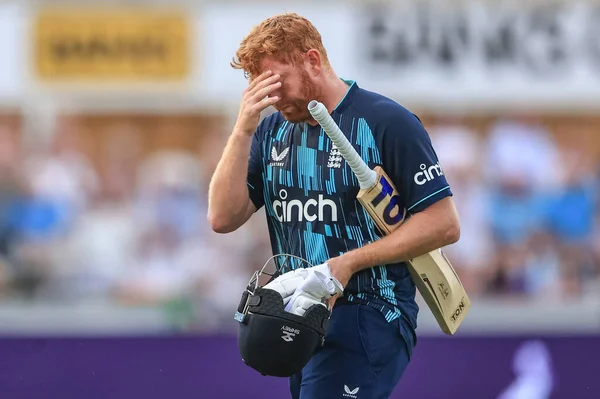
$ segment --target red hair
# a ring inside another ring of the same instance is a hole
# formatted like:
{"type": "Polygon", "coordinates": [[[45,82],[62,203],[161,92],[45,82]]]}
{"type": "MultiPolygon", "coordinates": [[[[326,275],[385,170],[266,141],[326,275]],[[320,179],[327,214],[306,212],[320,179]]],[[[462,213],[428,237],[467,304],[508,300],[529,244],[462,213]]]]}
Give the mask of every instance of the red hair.
{"type": "Polygon", "coordinates": [[[235,69],[242,69],[248,77],[256,76],[260,73],[259,66],[262,59],[266,56],[274,56],[278,61],[295,64],[301,59],[302,54],[311,49],[319,51],[323,65],[329,65],[327,54],[320,34],[314,25],[307,19],[295,13],[284,13],[268,18],[253,28],[250,32],[242,41],[236,55],[230,65],[235,69]]]}

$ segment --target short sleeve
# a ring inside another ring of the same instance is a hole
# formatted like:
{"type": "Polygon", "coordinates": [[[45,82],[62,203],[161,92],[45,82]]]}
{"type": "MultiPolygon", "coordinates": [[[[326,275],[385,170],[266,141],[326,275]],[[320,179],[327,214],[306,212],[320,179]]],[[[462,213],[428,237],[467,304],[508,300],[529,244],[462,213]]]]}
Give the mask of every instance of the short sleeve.
{"type": "Polygon", "coordinates": [[[401,199],[408,212],[413,214],[419,212],[443,198],[452,195],[450,188],[431,142],[429,135],[419,119],[409,111],[399,106],[399,110],[386,120],[382,127],[379,146],[382,156],[383,168],[396,186],[401,199]]]}
{"type": "Polygon", "coordinates": [[[249,197],[257,209],[260,209],[264,204],[264,196],[262,170],[262,166],[261,139],[262,136],[258,130],[254,135],[252,141],[248,167],[247,183],[249,191],[249,197]]]}

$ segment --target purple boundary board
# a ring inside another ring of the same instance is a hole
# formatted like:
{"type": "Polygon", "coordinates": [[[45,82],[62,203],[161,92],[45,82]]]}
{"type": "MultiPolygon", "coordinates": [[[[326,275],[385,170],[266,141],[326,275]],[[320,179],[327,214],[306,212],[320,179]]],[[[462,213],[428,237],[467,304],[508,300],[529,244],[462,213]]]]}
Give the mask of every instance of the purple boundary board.
{"type": "MultiPolygon", "coordinates": [[[[235,336],[169,336],[165,337],[33,338],[0,338],[0,398],[15,399],[25,398],[148,399],[179,398],[252,399],[289,398],[287,379],[263,377],[243,364],[239,358],[235,336]]],[[[412,361],[391,398],[479,398],[497,398],[515,379],[517,369],[521,384],[533,384],[533,389],[551,390],[550,398],[600,398],[600,336],[533,336],[489,337],[422,337],[414,351],[412,361]]]]}

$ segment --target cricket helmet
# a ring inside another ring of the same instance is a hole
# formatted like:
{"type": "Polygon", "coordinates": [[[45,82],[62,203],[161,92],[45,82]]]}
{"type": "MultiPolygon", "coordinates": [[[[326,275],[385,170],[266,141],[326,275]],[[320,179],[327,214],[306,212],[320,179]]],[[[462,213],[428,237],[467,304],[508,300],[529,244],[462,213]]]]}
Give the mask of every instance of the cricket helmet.
{"type": "Polygon", "coordinates": [[[272,274],[263,271],[270,260],[279,257],[285,257],[283,265],[291,259],[299,260],[307,265],[312,266],[305,260],[293,255],[284,254],[271,257],[262,268],[254,273],[246,289],[243,293],[234,319],[239,322],[238,339],[238,348],[243,361],[247,365],[265,376],[288,377],[302,370],[317,349],[323,345],[326,332],[331,312],[328,307],[317,304],[310,307],[303,316],[296,315],[284,310],[284,304],[282,296],[275,290],[263,288],[266,284],[280,275],[280,271],[284,266],[277,267],[277,271],[272,274]],[[263,286],[259,284],[260,277],[265,275],[271,277],[263,286]]]}

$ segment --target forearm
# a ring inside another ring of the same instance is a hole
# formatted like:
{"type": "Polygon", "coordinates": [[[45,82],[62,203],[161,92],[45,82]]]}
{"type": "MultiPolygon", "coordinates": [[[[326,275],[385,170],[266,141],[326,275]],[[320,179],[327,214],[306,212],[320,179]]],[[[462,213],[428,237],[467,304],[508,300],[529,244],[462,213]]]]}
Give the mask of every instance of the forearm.
{"type": "Polygon", "coordinates": [[[432,206],[432,209],[427,209],[416,214],[391,234],[365,246],[346,253],[337,258],[335,262],[353,274],[361,270],[374,266],[407,261],[421,255],[458,241],[460,234],[458,216],[451,200],[447,198],[432,206]]]}
{"type": "Polygon", "coordinates": [[[245,221],[249,198],[247,183],[248,162],[252,140],[252,136],[239,134],[234,131],[228,141],[221,158],[212,177],[209,188],[209,200],[208,219],[215,230],[222,230],[231,225],[237,225],[245,221]]]}

